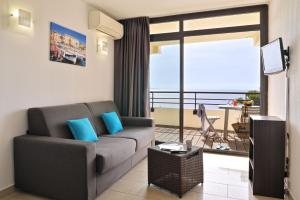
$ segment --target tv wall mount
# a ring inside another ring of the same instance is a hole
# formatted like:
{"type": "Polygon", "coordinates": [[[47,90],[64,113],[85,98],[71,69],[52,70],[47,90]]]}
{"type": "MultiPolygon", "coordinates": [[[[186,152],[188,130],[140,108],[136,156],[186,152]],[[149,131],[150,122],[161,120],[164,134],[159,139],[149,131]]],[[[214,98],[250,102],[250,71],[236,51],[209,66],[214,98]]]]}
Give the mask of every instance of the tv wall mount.
{"type": "Polygon", "coordinates": [[[283,52],[285,60],[285,64],[287,68],[290,66],[290,48],[288,45],[287,50],[286,48],[283,52]]]}

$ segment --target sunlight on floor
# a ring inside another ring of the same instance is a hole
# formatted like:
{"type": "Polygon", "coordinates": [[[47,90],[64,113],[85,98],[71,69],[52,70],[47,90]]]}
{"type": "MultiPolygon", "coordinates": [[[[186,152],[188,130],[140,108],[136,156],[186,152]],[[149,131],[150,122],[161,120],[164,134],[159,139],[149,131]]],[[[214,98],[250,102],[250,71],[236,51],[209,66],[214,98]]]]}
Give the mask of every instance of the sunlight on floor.
{"type": "MultiPolygon", "coordinates": [[[[237,199],[244,200],[274,200],[273,198],[259,197],[255,197],[251,195],[252,191],[248,183],[248,158],[246,157],[228,156],[204,153],[204,185],[200,184],[191,191],[185,194],[181,200],[233,200],[237,199]]],[[[167,191],[152,185],[148,188],[147,181],[147,159],[145,159],[108,190],[100,197],[96,200],[107,200],[128,199],[139,200],[143,199],[148,200],[170,200],[179,199],[176,195],[172,194],[167,191]]]]}

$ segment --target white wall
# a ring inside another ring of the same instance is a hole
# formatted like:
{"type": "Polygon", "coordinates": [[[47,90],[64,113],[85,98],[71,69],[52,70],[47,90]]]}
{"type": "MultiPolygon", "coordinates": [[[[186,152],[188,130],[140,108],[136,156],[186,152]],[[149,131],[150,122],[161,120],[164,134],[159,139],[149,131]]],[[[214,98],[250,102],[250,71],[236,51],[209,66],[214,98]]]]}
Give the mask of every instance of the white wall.
{"type": "MultiPolygon", "coordinates": [[[[269,15],[269,20],[270,22],[269,31],[270,40],[276,39],[278,37],[282,37],[284,42],[285,47],[290,45],[291,51],[291,64],[289,73],[290,75],[290,112],[289,116],[290,120],[290,190],[295,200],[300,198],[300,175],[299,171],[300,167],[300,97],[300,83],[299,79],[300,75],[300,21],[299,23],[300,15],[300,0],[270,0],[269,15]]],[[[284,96],[285,92],[285,74],[284,73],[277,75],[272,75],[269,79],[269,115],[276,115],[285,118],[285,100],[284,96]]]]}
{"type": "Polygon", "coordinates": [[[0,190],[5,188],[13,184],[12,138],[16,136],[24,134],[27,128],[26,109],[30,107],[55,105],[100,100],[108,100],[113,98],[113,41],[109,38],[109,52],[108,56],[96,54],[96,32],[88,30],[88,10],[91,9],[87,4],[80,0],[53,0],[49,1],[43,0],[0,0],[0,78],[0,190]],[[49,61],[49,25],[50,21],[55,22],[62,25],[87,35],[87,65],[85,68],[78,66],[59,63],[49,61]],[[22,8],[32,11],[34,22],[34,28],[30,31],[7,28],[6,10],[11,7],[22,8]]]}

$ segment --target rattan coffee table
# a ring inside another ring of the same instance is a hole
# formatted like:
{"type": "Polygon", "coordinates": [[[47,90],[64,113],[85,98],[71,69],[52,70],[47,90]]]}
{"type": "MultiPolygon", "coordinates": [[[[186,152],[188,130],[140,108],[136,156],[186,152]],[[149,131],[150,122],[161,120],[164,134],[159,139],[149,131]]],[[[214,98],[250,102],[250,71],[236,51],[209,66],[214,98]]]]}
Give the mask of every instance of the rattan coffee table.
{"type": "Polygon", "coordinates": [[[186,153],[182,154],[172,154],[168,152],[160,150],[158,146],[148,148],[148,185],[153,184],[160,187],[168,190],[176,194],[181,198],[183,194],[187,192],[198,184],[203,182],[203,153],[202,148],[193,146],[191,150],[186,153]]]}

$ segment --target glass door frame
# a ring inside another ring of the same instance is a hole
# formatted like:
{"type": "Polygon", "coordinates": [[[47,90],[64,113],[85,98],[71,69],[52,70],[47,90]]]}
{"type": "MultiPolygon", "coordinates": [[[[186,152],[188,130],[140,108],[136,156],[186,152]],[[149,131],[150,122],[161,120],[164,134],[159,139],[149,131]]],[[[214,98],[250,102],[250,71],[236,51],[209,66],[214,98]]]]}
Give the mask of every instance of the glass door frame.
{"type": "MultiPolygon", "coordinates": [[[[250,6],[237,8],[233,8],[220,10],[209,11],[194,13],[176,15],[161,17],[154,18],[150,18],[150,24],[156,24],[168,22],[179,22],[179,31],[177,32],[154,34],[150,34],[150,42],[165,41],[174,40],[178,40],[180,45],[180,87],[179,126],[179,136],[180,142],[183,142],[184,124],[184,38],[190,36],[210,35],[217,34],[228,33],[241,32],[256,31],[260,31],[260,45],[262,46],[268,43],[268,5],[264,5],[250,6]],[[206,18],[212,17],[223,16],[228,16],[237,14],[241,14],[254,13],[260,13],[260,23],[252,25],[236,26],[221,28],[217,28],[198,30],[184,31],[184,21],[186,20],[206,18]]],[[[262,62],[261,63],[260,83],[261,101],[261,114],[266,115],[268,111],[268,105],[267,107],[268,97],[268,80],[266,76],[264,76],[262,62]]]]}

